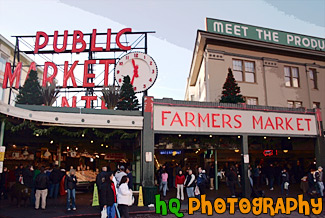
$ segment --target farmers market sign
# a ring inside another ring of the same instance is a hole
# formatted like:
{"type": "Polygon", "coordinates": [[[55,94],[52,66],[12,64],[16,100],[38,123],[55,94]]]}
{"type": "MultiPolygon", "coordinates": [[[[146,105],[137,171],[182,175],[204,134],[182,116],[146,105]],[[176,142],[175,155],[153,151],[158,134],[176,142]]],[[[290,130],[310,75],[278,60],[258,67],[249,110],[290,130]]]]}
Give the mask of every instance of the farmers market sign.
{"type": "Polygon", "coordinates": [[[230,22],[216,19],[206,18],[206,30],[209,32],[232,36],[236,37],[249,39],[266,42],[302,48],[321,51],[325,51],[325,39],[297,34],[276,30],[254,26],[243,24],[230,22]]]}

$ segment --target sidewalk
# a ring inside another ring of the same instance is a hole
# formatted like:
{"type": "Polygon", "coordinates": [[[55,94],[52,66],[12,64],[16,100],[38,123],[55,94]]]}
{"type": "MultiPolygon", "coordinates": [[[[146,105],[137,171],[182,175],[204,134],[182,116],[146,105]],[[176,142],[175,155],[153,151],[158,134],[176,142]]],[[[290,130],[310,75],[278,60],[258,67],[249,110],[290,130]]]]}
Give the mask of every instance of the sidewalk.
{"type": "MultiPolygon", "coordinates": [[[[48,199],[46,210],[36,210],[31,206],[18,208],[16,205],[10,205],[9,200],[0,200],[0,218],[20,218],[24,217],[39,218],[49,217],[54,218],[83,217],[99,217],[100,214],[99,207],[92,207],[92,193],[87,193],[77,192],[76,197],[76,201],[77,211],[66,211],[66,196],[61,196],[57,199],[48,199]]],[[[136,206],[138,201],[136,197],[134,206],[130,207],[130,213],[131,217],[160,217],[164,218],[171,217],[176,217],[175,215],[161,216],[155,213],[155,208],[148,208],[147,206],[141,207],[136,206]]],[[[230,192],[225,184],[221,184],[218,191],[214,190],[213,191],[207,190],[207,200],[213,201],[219,197],[225,198],[230,196],[230,192]]],[[[271,197],[275,199],[279,197],[283,197],[280,192],[280,187],[275,186],[274,191],[271,191],[264,186],[263,188],[266,197],[271,197]]],[[[185,195],[185,201],[182,201],[181,209],[185,216],[183,217],[207,217],[206,213],[203,215],[198,213],[194,215],[187,215],[188,206],[188,202],[185,195]]],[[[290,192],[288,197],[297,197],[298,194],[302,194],[298,184],[290,186],[290,192]]],[[[167,196],[164,200],[168,201],[168,199],[176,197],[176,189],[171,189],[167,194],[167,196]]],[[[235,215],[228,216],[224,213],[223,217],[242,217],[239,211],[236,211],[235,215]]],[[[289,217],[285,215],[279,215],[275,217],[289,217]]],[[[323,210],[325,210],[325,201],[323,201],[323,210]]],[[[325,211],[319,218],[320,217],[325,216],[325,211]]],[[[221,216],[223,215],[218,215],[214,214],[214,216],[221,216]]],[[[307,196],[305,200],[309,200],[307,196]]],[[[258,217],[266,217],[264,215],[258,217]]],[[[292,213],[291,217],[293,217],[292,213]]]]}

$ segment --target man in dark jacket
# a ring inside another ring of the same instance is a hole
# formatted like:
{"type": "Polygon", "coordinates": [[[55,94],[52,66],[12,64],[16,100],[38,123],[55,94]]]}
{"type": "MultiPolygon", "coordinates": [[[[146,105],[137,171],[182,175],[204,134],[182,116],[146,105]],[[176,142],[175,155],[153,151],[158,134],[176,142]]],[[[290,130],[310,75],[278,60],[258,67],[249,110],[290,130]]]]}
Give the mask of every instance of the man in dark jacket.
{"type": "Polygon", "coordinates": [[[75,175],[75,170],[73,169],[71,169],[69,173],[65,178],[65,189],[67,193],[67,210],[69,211],[71,210],[70,203],[70,198],[72,202],[72,209],[75,210],[76,210],[76,206],[75,202],[76,196],[75,198],[76,190],[77,179],[75,175]]]}
{"type": "Polygon", "coordinates": [[[62,177],[62,175],[58,167],[58,165],[55,165],[55,166],[51,173],[50,174],[49,178],[50,180],[51,186],[50,190],[49,197],[52,198],[56,199],[58,195],[59,191],[59,187],[60,181],[62,177]]]}
{"type": "Polygon", "coordinates": [[[4,197],[4,199],[7,199],[8,183],[8,179],[9,177],[7,167],[5,167],[4,166],[3,171],[0,175],[0,201],[2,198],[2,194],[4,197]]]}
{"type": "Polygon", "coordinates": [[[267,169],[267,175],[269,182],[271,192],[273,189],[274,191],[274,187],[275,173],[275,169],[272,163],[271,163],[267,169]]]}
{"type": "Polygon", "coordinates": [[[33,166],[27,166],[23,171],[22,173],[23,177],[23,181],[25,186],[31,189],[31,194],[30,199],[31,205],[34,205],[35,203],[35,192],[34,179],[34,170],[33,166]]]}
{"type": "Polygon", "coordinates": [[[315,187],[314,176],[314,171],[316,171],[312,168],[310,168],[310,170],[307,175],[308,183],[308,194],[312,194],[313,188],[315,187]]]}
{"type": "Polygon", "coordinates": [[[116,195],[115,184],[114,186],[113,177],[114,177],[112,173],[110,172],[109,171],[106,175],[105,181],[100,192],[100,197],[99,199],[101,211],[103,207],[106,207],[107,211],[108,218],[115,218],[115,208],[114,204],[117,202],[116,195]]]}
{"type": "Polygon", "coordinates": [[[323,168],[320,166],[319,166],[317,171],[315,173],[316,185],[318,193],[322,196],[320,197],[324,197],[324,191],[323,176],[323,168]]]}
{"type": "Polygon", "coordinates": [[[197,186],[199,187],[200,195],[204,195],[206,194],[206,190],[205,190],[208,179],[207,181],[207,175],[206,177],[205,171],[203,171],[202,167],[199,167],[198,170],[198,174],[199,172],[197,179],[197,186]]]}
{"type": "Polygon", "coordinates": [[[126,172],[127,176],[129,179],[128,185],[129,189],[133,190],[133,176],[131,170],[128,168],[126,168],[126,172]]]}
{"type": "Polygon", "coordinates": [[[236,169],[233,167],[231,167],[230,170],[227,175],[228,185],[229,189],[231,193],[231,197],[236,197],[235,194],[235,186],[237,182],[238,177],[237,176],[236,169]]]}
{"type": "Polygon", "coordinates": [[[102,167],[102,172],[99,173],[96,178],[96,183],[99,193],[100,191],[102,187],[102,186],[106,180],[107,171],[107,167],[102,167]]]}
{"type": "Polygon", "coordinates": [[[45,171],[44,167],[41,167],[40,169],[40,173],[35,179],[35,186],[36,192],[35,196],[36,198],[35,205],[35,209],[37,210],[39,209],[40,199],[41,198],[42,198],[42,202],[41,207],[44,211],[46,207],[46,199],[48,192],[49,179],[45,173],[45,171]]]}

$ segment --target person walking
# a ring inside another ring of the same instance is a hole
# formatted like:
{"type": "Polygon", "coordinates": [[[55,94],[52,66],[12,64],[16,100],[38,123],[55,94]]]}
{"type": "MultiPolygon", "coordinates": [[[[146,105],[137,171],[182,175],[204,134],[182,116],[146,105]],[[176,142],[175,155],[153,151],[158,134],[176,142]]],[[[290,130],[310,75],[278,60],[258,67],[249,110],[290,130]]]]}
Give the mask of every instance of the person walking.
{"type": "Polygon", "coordinates": [[[272,163],[271,163],[267,169],[267,177],[269,181],[269,186],[271,191],[275,190],[274,189],[275,172],[275,169],[272,163]]]}
{"type": "Polygon", "coordinates": [[[317,192],[321,195],[319,196],[324,197],[324,191],[323,176],[323,168],[320,166],[319,165],[317,172],[316,170],[315,175],[316,182],[317,192]]]}
{"type": "Polygon", "coordinates": [[[133,205],[132,204],[132,189],[131,191],[128,187],[128,184],[129,180],[127,176],[123,176],[121,179],[118,190],[117,199],[118,206],[121,217],[122,218],[129,218],[129,206],[133,205]]]}
{"type": "Polygon", "coordinates": [[[161,188],[163,191],[163,196],[166,197],[167,188],[168,182],[167,183],[168,179],[168,173],[164,170],[161,175],[161,181],[162,185],[161,188]]]}
{"type": "Polygon", "coordinates": [[[315,186],[314,177],[315,170],[312,168],[311,167],[307,175],[308,187],[308,191],[306,192],[310,195],[311,195],[313,190],[315,186]]]}
{"type": "Polygon", "coordinates": [[[75,170],[73,169],[71,169],[69,173],[65,178],[65,189],[67,193],[67,210],[70,211],[71,209],[71,204],[72,202],[72,209],[75,210],[76,210],[76,199],[75,195],[76,193],[76,189],[77,179],[75,175],[75,170]],[[71,202],[70,201],[71,198],[71,202]]]}
{"type": "Polygon", "coordinates": [[[27,166],[23,171],[22,176],[23,174],[23,178],[24,184],[25,186],[31,189],[31,191],[30,202],[32,206],[35,204],[35,192],[34,177],[34,170],[33,166],[27,166]]]}
{"type": "Polygon", "coordinates": [[[47,175],[46,176],[44,167],[40,167],[40,172],[35,179],[35,187],[36,191],[35,198],[36,196],[35,203],[35,209],[38,210],[40,205],[40,198],[42,199],[41,206],[41,207],[44,211],[46,208],[46,198],[48,193],[49,179],[47,175]]]}
{"type": "Polygon", "coordinates": [[[184,185],[186,188],[188,198],[194,197],[195,196],[194,193],[194,189],[196,185],[195,182],[195,176],[190,168],[188,171],[188,175],[186,177],[186,181],[185,179],[184,185]]]}
{"type": "Polygon", "coordinates": [[[183,174],[182,170],[179,170],[179,171],[175,178],[175,185],[177,189],[177,199],[184,200],[184,188],[185,176],[183,174]]]}
{"type": "Polygon", "coordinates": [[[231,197],[236,197],[235,192],[235,186],[237,182],[237,177],[238,179],[235,168],[233,167],[231,167],[230,170],[227,175],[228,185],[231,195],[231,197]]]}
{"type": "Polygon", "coordinates": [[[129,189],[133,190],[133,176],[131,171],[130,168],[126,168],[125,172],[126,172],[128,179],[129,177],[129,182],[128,183],[129,189]]]}
{"type": "MultiPolygon", "coordinates": [[[[105,165],[103,168],[102,166],[102,170],[96,177],[96,183],[98,190],[99,198],[100,200],[100,197],[101,189],[104,184],[106,180],[107,171],[107,167],[105,165]]],[[[103,207],[102,203],[101,205],[100,203],[100,209],[102,212],[103,207]]]]}
{"type": "Polygon", "coordinates": [[[3,171],[0,175],[0,201],[2,198],[2,194],[4,198],[5,201],[7,198],[8,189],[9,181],[8,183],[9,179],[9,176],[7,167],[5,167],[4,166],[3,171]]]}
{"type": "Polygon", "coordinates": [[[62,178],[62,175],[57,165],[56,164],[49,176],[50,181],[51,185],[51,187],[49,197],[52,198],[57,199],[57,198],[59,191],[60,182],[62,178]]]}
{"type": "Polygon", "coordinates": [[[113,180],[114,176],[112,172],[108,172],[108,173],[106,176],[106,178],[101,190],[100,199],[99,198],[100,204],[102,204],[104,209],[105,207],[106,209],[108,218],[115,218],[115,212],[116,214],[115,205],[114,205],[117,201],[117,199],[115,187],[113,180]]]}
{"type": "Polygon", "coordinates": [[[118,172],[116,172],[115,177],[118,185],[119,184],[120,184],[121,179],[123,176],[127,176],[126,171],[125,173],[125,168],[122,164],[122,167],[121,165],[118,172]]]}
{"type": "Polygon", "coordinates": [[[205,188],[206,190],[207,180],[208,182],[207,177],[204,170],[203,171],[202,167],[199,167],[198,170],[198,174],[199,172],[197,179],[197,185],[199,189],[200,193],[200,195],[205,195],[206,193],[206,192],[205,188]]]}
{"type": "Polygon", "coordinates": [[[213,190],[214,188],[214,186],[215,174],[216,176],[215,171],[215,167],[214,163],[211,163],[211,166],[209,170],[210,185],[210,190],[213,190]]]}
{"type": "Polygon", "coordinates": [[[282,196],[284,194],[284,190],[286,190],[286,196],[288,196],[289,192],[289,174],[286,169],[285,167],[281,173],[281,177],[282,181],[281,186],[281,192],[282,196]]]}

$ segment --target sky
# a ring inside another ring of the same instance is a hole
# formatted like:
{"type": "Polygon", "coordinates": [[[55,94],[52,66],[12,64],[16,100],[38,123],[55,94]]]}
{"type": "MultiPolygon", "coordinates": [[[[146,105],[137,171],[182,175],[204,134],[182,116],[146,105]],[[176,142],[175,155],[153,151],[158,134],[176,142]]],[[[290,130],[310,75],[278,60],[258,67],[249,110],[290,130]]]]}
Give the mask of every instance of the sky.
{"type": "MultiPolygon", "coordinates": [[[[205,18],[207,17],[235,22],[291,32],[325,38],[325,0],[319,0],[118,0],[36,0],[0,0],[0,34],[14,43],[13,35],[35,35],[37,31],[43,31],[51,35],[56,30],[62,33],[68,29],[70,34],[75,30],[80,30],[84,32],[91,32],[93,28],[101,32],[106,32],[107,28],[111,28],[114,33],[126,27],[131,27],[133,31],[155,31],[156,33],[150,34],[148,42],[148,53],[156,62],[158,66],[158,79],[152,88],[148,91],[149,95],[158,98],[168,97],[180,100],[184,100],[186,83],[191,63],[197,30],[205,30],[205,18]]],[[[64,60],[59,58],[55,61],[62,65],[64,60]]],[[[36,59],[37,63],[43,64],[44,60],[36,59]]],[[[81,75],[84,73],[79,71],[75,73],[81,75]]],[[[112,84],[113,78],[111,73],[110,81],[112,84]]]]}

